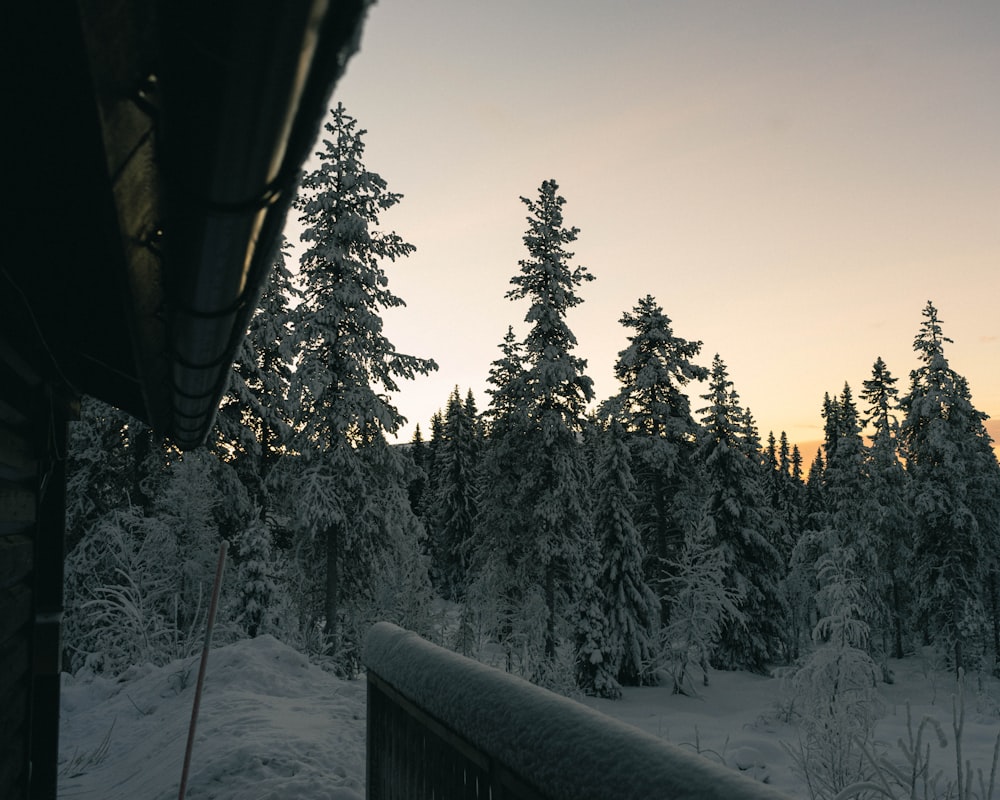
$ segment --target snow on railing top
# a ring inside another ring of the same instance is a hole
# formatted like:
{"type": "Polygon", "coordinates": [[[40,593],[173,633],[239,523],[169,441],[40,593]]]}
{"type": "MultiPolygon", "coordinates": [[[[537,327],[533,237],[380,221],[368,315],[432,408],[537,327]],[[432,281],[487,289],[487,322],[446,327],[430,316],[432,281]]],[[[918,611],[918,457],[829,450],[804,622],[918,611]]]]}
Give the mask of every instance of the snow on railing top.
{"type": "Polygon", "coordinates": [[[368,668],[402,695],[478,749],[493,757],[542,793],[554,799],[651,798],[661,797],[681,800],[778,800],[784,796],[775,790],[582,705],[503,672],[444,649],[390,623],[379,623],[369,632],[363,660],[368,668]]]}

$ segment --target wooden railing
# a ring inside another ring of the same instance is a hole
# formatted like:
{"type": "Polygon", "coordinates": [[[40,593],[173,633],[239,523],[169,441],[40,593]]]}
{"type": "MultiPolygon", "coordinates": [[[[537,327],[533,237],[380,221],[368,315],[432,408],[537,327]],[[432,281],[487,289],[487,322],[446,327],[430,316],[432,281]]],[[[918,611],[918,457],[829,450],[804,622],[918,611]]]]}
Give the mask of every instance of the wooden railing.
{"type": "Polygon", "coordinates": [[[368,678],[367,791],[369,800],[455,800],[474,797],[495,800],[571,800],[681,798],[704,800],[777,800],[783,796],[764,785],[561,696],[427,642],[415,634],[381,622],[369,632],[364,657],[368,678]]]}

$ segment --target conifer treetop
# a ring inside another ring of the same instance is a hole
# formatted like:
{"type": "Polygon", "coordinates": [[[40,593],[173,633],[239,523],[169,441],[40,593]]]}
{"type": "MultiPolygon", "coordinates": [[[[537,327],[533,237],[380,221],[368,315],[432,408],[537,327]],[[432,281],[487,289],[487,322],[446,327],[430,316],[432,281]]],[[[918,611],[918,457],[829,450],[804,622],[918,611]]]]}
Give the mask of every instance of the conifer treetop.
{"type": "Polygon", "coordinates": [[[953,343],[953,340],[943,335],[942,328],[942,322],[938,317],[938,311],[930,300],[921,313],[926,319],[921,323],[920,330],[914,340],[913,347],[925,364],[929,365],[938,357],[943,357],[943,343],[953,343]]]}
{"type": "Polygon", "coordinates": [[[400,353],[383,333],[382,310],[406,305],[389,288],[384,263],[410,254],[415,248],[396,233],[379,228],[380,214],[398,203],[402,196],[388,191],[386,181],[363,165],[364,143],[356,122],[339,103],[324,128],[330,137],[323,138],[318,167],[304,175],[294,205],[305,228],[301,239],[308,245],[299,259],[304,298],[295,313],[296,340],[300,358],[294,381],[306,424],[308,437],[326,439],[378,430],[396,432],[405,420],[389,399],[401,380],[438,369],[435,361],[400,353]]]}
{"type": "Polygon", "coordinates": [[[587,361],[571,354],[578,341],[565,320],[567,311],[583,301],[575,290],[584,282],[595,279],[583,266],[570,267],[573,254],[564,248],[576,238],[579,229],[565,226],[561,209],[566,200],[557,194],[558,186],[553,179],[542,183],[537,201],[522,197],[530,212],[528,218],[529,228],[523,239],[530,258],[519,260],[520,272],[510,279],[513,287],[505,295],[510,300],[529,299],[531,304],[524,320],[532,325],[524,341],[525,383],[529,409],[534,413],[551,411],[559,415],[566,426],[578,428],[586,405],[593,397],[592,380],[584,374],[587,361]]]}
{"type": "Polygon", "coordinates": [[[872,425],[875,430],[873,442],[893,437],[898,427],[898,420],[895,412],[898,408],[898,390],[895,386],[897,379],[893,376],[882,358],[878,357],[873,366],[871,378],[863,382],[863,387],[860,397],[869,403],[869,410],[862,420],[863,425],[872,425]]]}
{"type": "Polygon", "coordinates": [[[619,352],[614,375],[623,384],[619,393],[605,404],[603,412],[620,416],[628,428],[656,436],[682,436],[693,431],[693,422],[690,418],[690,402],[680,388],[695,380],[701,381],[708,377],[708,370],[692,362],[702,348],[702,341],[688,341],[674,335],[671,321],[651,294],[638,300],[632,311],[623,313],[619,323],[635,332],[628,336],[629,346],[619,352]]]}
{"type": "Polygon", "coordinates": [[[709,402],[708,406],[698,409],[698,413],[703,415],[701,420],[709,440],[721,444],[735,450],[738,446],[736,435],[740,425],[741,410],[738,395],[733,388],[733,382],[729,379],[727,367],[719,354],[715,354],[710,371],[708,392],[700,397],[709,402]]]}

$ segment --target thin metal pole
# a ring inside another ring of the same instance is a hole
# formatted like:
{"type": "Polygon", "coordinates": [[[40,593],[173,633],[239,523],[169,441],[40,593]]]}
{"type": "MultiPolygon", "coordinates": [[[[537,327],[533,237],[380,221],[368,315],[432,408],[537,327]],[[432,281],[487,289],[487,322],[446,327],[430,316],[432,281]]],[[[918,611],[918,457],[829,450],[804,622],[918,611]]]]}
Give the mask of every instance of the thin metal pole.
{"type": "Polygon", "coordinates": [[[178,798],[184,800],[186,789],[195,735],[196,726],[205,675],[220,591],[227,548],[227,543],[224,539],[220,544],[217,567],[209,611],[206,626],[206,632],[195,692],[178,798]]]}

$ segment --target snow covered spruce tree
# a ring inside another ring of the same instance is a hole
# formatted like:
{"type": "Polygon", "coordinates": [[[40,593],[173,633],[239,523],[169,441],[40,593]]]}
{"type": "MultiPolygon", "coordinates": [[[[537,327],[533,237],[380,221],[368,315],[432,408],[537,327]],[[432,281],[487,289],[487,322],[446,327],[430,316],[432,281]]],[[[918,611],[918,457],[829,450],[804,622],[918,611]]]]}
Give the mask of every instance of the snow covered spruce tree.
{"type": "Polygon", "coordinates": [[[236,355],[228,390],[221,403],[210,447],[219,458],[232,465],[240,482],[249,494],[249,517],[237,519],[233,528],[225,533],[239,543],[230,552],[235,574],[240,578],[241,609],[238,613],[240,622],[250,636],[256,636],[263,628],[280,596],[279,563],[281,556],[273,547],[279,521],[271,512],[269,475],[290,441],[291,431],[288,391],[294,358],[289,307],[298,294],[287,264],[287,243],[283,240],[258,305],[236,355]]]}
{"type": "Polygon", "coordinates": [[[768,540],[767,502],[763,490],[760,463],[747,455],[745,442],[746,418],[723,361],[717,354],[713,360],[709,381],[709,392],[701,397],[710,403],[701,410],[703,430],[699,443],[699,451],[706,473],[708,497],[704,503],[702,524],[710,526],[709,542],[718,546],[726,564],[725,586],[739,599],[737,607],[745,624],[741,624],[732,615],[724,624],[715,661],[719,666],[761,671],[780,651],[781,631],[787,611],[779,586],[783,573],[781,557],[773,542],[768,540]]]}
{"type": "Polygon", "coordinates": [[[877,631],[884,640],[878,650],[899,659],[904,657],[904,640],[910,614],[909,608],[911,595],[909,573],[912,551],[912,515],[908,499],[907,476],[899,456],[898,441],[898,391],[895,387],[896,380],[880,356],[873,365],[872,377],[864,382],[861,397],[869,403],[864,419],[865,425],[872,428],[866,466],[867,484],[866,491],[870,510],[871,536],[878,549],[877,557],[883,573],[883,597],[881,603],[886,612],[886,619],[877,631]]]}
{"type": "Polygon", "coordinates": [[[525,508],[530,510],[530,534],[526,555],[537,568],[534,578],[542,588],[546,610],[544,656],[549,665],[555,659],[560,630],[564,627],[573,602],[582,559],[583,542],[591,535],[585,464],[579,439],[586,405],[593,397],[592,380],[584,374],[587,362],[571,353],[578,342],[565,320],[568,311],[582,302],[576,288],[594,277],[582,266],[570,267],[573,254],[563,247],[577,239],[578,229],[564,226],[562,208],[565,203],[554,180],[543,181],[537,201],[521,197],[529,211],[529,227],[523,239],[530,258],[520,260],[520,272],[510,279],[514,287],[506,294],[511,300],[528,299],[531,304],[524,320],[531,326],[524,340],[526,411],[531,433],[527,478],[519,493],[525,508]]]}
{"type": "Polygon", "coordinates": [[[623,313],[620,321],[623,326],[634,331],[628,338],[629,346],[619,352],[614,374],[622,386],[617,394],[602,404],[601,413],[620,421],[629,437],[637,499],[636,517],[647,551],[657,556],[647,564],[652,567],[647,577],[654,583],[663,581],[662,566],[679,555],[685,530],[691,523],[695,478],[692,466],[696,426],[691,414],[689,398],[681,390],[693,381],[705,380],[708,370],[694,362],[701,349],[701,341],[689,341],[674,335],[671,320],[651,295],[639,299],[632,311],[623,313]]]}
{"type": "Polygon", "coordinates": [[[529,424],[527,414],[523,349],[511,326],[500,343],[501,357],[493,362],[489,372],[487,394],[492,398],[484,414],[485,434],[478,483],[481,488],[475,532],[469,551],[472,578],[464,611],[466,625],[499,642],[505,654],[507,671],[513,671],[519,658],[522,674],[531,674],[526,654],[534,652],[540,626],[529,611],[541,606],[541,599],[534,597],[532,588],[520,573],[526,566],[526,548],[529,513],[521,504],[520,492],[527,470],[529,424]]]}
{"type": "MultiPolygon", "coordinates": [[[[826,465],[823,481],[828,515],[824,541],[818,543],[821,555],[843,547],[864,592],[860,606],[864,615],[860,617],[870,630],[877,630],[885,621],[884,603],[886,574],[880,559],[882,545],[877,539],[878,509],[873,506],[870,493],[871,487],[866,470],[867,454],[861,435],[861,421],[850,387],[846,383],[839,398],[828,399],[823,412],[826,419],[826,465]]],[[[869,639],[870,647],[880,644],[869,639]]]]}
{"type": "Polygon", "coordinates": [[[977,655],[973,648],[983,634],[986,618],[984,591],[996,566],[1000,494],[997,460],[991,449],[992,441],[984,426],[985,415],[974,407],[966,379],[952,369],[944,353],[944,344],[952,341],[944,336],[937,310],[930,301],[923,311],[924,320],[913,344],[922,365],[911,372],[909,392],[899,401],[905,416],[900,429],[901,448],[910,480],[910,502],[915,515],[914,576],[918,622],[924,633],[947,654],[955,671],[976,665],[977,655]]]}
{"type": "Polygon", "coordinates": [[[473,536],[477,513],[477,495],[478,445],[476,439],[476,419],[462,400],[457,385],[449,398],[444,418],[443,437],[437,447],[434,465],[434,493],[427,519],[434,570],[439,589],[446,598],[457,599],[464,596],[466,586],[468,551],[473,536]]]}
{"type": "Polygon", "coordinates": [[[505,340],[505,361],[494,368],[512,374],[496,377],[498,393],[493,395],[494,417],[491,433],[493,455],[486,467],[491,471],[514,456],[522,463],[504,482],[513,492],[509,498],[497,497],[497,487],[489,487],[483,496],[486,504],[497,502],[498,509],[484,509],[487,518],[507,515],[511,506],[525,524],[512,529],[500,519],[503,531],[512,538],[496,543],[507,554],[505,584],[526,599],[539,599],[531,626],[544,630],[541,653],[528,655],[531,677],[541,681],[549,681],[561,636],[566,635],[582,569],[584,541],[590,534],[590,514],[587,499],[586,467],[579,438],[586,404],[593,398],[592,382],[584,373],[586,362],[572,353],[577,341],[565,320],[568,311],[582,302],[576,288],[594,278],[585,268],[569,266],[573,255],[564,248],[577,238],[578,229],[564,226],[562,208],[565,203],[554,180],[541,184],[537,200],[521,198],[529,210],[527,231],[523,238],[529,257],[520,261],[520,272],[510,279],[513,286],[505,295],[512,300],[529,299],[530,305],[524,321],[531,325],[521,347],[505,340]]]}
{"type": "Polygon", "coordinates": [[[439,409],[432,414],[430,422],[430,439],[425,443],[421,453],[417,448],[410,449],[414,458],[415,466],[423,470],[424,481],[418,504],[414,509],[425,525],[428,530],[434,526],[432,516],[438,491],[438,484],[437,455],[444,437],[444,415],[439,409]]]}
{"type": "Polygon", "coordinates": [[[272,553],[272,533],[258,512],[245,530],[238,543],[238,574],[242,612],[240,620],[247,635],[252,638],[265,631],[269,611],[274,603],[278,588],[274,580],[275,566],[272,553]]]}
{"type": "Polygon", "coordinates": [[[776,527],[773,538],[782,556],[783,560],[787,565],[793,540],[793,524],[794,508],[793,499],[795,487],[790,474],[790,453],[786,433],[782,430],[780,446],[772,430],[767,436],[767,443],[763,452],[763,465],[764,469],[763,484],[769,507],[772,512],[773,523],[776,527]]]}
{"type": "Polygon", "coordinates": [[[596,539],[590,537],[584,543],[577,604],[575,663],[576,686],[589,695],[617,699],[621,697],[621,685],[617,677],[622,656],[621,637],[612,634],[610,622],[607,615],[606,595],[600,585],[598,574],[602,571],[600,546],[596,539]]]}
{"type": "Polygon", "coordinates": [[[345,644],[340,634],[346,583],[355,584],[378,568],[381,556],[397,547],[413,553],[412,543],[392,541],[391,535],[416,535],[417,526],[406,493],[410,477],[397,461],[406,456],[386,446],[384,432],[395,432],[405,421],[389,398],[402,380],[437,369],[433,361],[400,353],[383,333],[381,311],[405,304],[389,289],[384,264],[409,255],[415,249],[396,233],[380,229],[380,215],[400,202],[400,195],[388,191],[385,181],[362,164],[364,132],[339,103],[327,125],[318,167],[304,176],[294,205],[305,228],[302,238],[306,248],[299,259],[303,301],[291,312],[298,365],[292,379],[291,394],[294,401],[295,452],[286,481],[301,522],[324,562],[321,617],[329,645],[336,654],[345,644]]]}
{"type": "Polygon", "coordinates": [[[424,439],[420,424],[417,422],[410,443],[410,454],[415,468],[415,472],[409,486],[409,497],[411,508],[414,512],[419,515],[423,506],[428,483],[427,471],[429,464],[429,448],[427,443],[424,439]]]}
{"type": "MultiPolygon", "coordinates": [[[[644,574],[645,549],[631,515],[635,500],[630,455],[621,423],[613,419],[600,438],[597,463],[594,475],[594,535],[598,550],[600,567],[596,582],[602,602],[599,620],[603,625],[607,650],[600,662],[595,662],[593,655],[582,663],[586,686],[608,696],[614,695],[616,684],[638,686],[654,658],[659,624],[659,601],[646,582],[644,574]]],[[[596,640],[600,637],[595,633],[590,639],[596,640]]]]}
{"type": "Polygon", "coordinates": [[[802,457],[797,444],[790,447],[786,431],[780,432],[777,467],[770,482],[771,505],[780,518],[783,530],[783,539],[778,546],[787,565],[792,549],[801,529],[801,517],[804,485],[802,470],[802,457]]]}
{"type": "Polygon", "coordinates": [[[778,549],[785,571],[781,586],[790,613],[784,636],[785,660],[791,662],[798,658],[801,644],[809,638],[808,610],[811,606],[814,588],[811,582],[803,581],[804,574],[793,569],[793,552],[805,529],[804,499],[805,487],[802,478],[802,458],[796,445],[790,447],[786,432],[782,431],[778,440],[770,433],[764,455],[765,476],[764,483],[773,527],[769,537],[778,549]]]}

